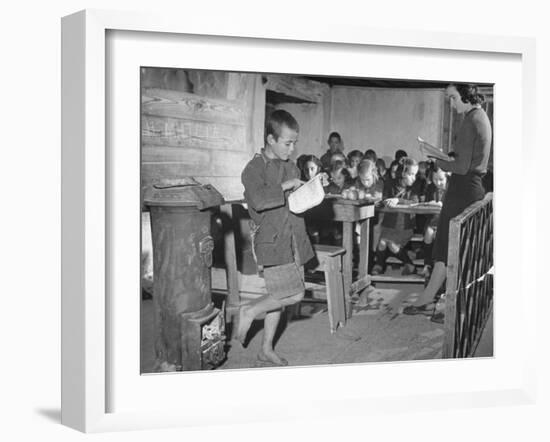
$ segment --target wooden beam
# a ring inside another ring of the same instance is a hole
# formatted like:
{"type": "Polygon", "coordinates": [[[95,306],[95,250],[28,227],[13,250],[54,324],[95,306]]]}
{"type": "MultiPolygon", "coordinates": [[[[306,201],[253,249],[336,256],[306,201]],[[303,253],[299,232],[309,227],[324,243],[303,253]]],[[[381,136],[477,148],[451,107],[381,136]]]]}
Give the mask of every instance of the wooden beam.
{"type": "Polygon", "coordinates": [[[197,95],[184,92],[166,90],[162,89],[147,88],[142,90],[142,115],[178,118],[188,120],[228,124],[233,124],[245,126],[246,120],[246,114],[244,108],[239,103],[231,101],[201,97],[197,95]]]}
{"type": "Polygon", "coordinates": [[[263,77],[266,79],[265,88],[272,91],[286,95],[295,99],[298,99],[312,103],[322,103],[326,94],[327,90],[326,86],[319,82],[305,79],[294,76],[270,74],[263,77]]]}
{"type": "Polygon", "coordinates": [[[205,121],[187,120],[165,117],[149,116],[143,115],[141,121],[142,144],[151,145],[177,147],[187,148],[186,147],[206,149],[219,149],[246,152],[248,151],[246,141],[246,127],[232,124],[217,123],[205,121]]]}
{"type": "Polygon", "coordinates": [[[186,148],[154,146],[145,145],[142,149],[142,162],[144,173],[149,173],[149,169],[156,167],[163,168],[169,172],[171,168],[175,168],[179,174],[186,176],[202,176],[206,175],[217,176],[231,176],[240,177],[242,171],[250,158],[248,153],[217,150],[216,151],[196,148],[186,148]]]}

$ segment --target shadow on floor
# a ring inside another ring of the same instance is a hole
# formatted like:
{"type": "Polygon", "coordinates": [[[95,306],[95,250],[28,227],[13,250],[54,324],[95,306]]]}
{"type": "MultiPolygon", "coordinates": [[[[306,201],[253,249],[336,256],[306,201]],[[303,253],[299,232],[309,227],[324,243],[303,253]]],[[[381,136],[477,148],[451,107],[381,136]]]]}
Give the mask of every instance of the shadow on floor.
{"type": "MultiPolygon", "coordinates": [[[[303,315],[299,319],[283,325],[275,350],[289,361],[290,366],[302,366],[351,363],[437,359],[441,358],[444,332],[443,325],[434,323],[427,316],[408,316],[400,314],[400,310],[405,303],[414,301],[422,286],[417,284],[392,285],[379,283],[375,289],[369,293],[367,304],[361,307],[356,306],[352,317],[344,328],[340,329],[337,333],[331,334],[326,308],[319,308],[310,316],[307,307],[303,307],[303,315]]],[[[249,342],[246,349],[228,342],[226,361],[217,369],[258,368],[257,354],[260,348],[263,325],[261,321],[256,321],[249,335],[249,342]]],[[[142,373],[152,372],[154,360],[152,317],[153,309],[153,302],[145,299],[142,303],[141,332],[141,357],[142,373]]]]}
{"type": "Polygon", "coordinates": [[[61,410],[56,408],[53,408],[49,409],[35,409],[36,414],[37,414],[45,418],[45,419],[55,423],[61,423],[61,410]]]}

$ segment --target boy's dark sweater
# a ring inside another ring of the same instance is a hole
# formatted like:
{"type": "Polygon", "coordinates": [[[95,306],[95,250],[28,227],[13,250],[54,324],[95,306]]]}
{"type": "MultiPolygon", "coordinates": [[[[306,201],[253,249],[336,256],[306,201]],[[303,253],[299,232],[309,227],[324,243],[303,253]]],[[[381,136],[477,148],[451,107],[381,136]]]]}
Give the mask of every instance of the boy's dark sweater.
{"type": "Polygon", "coordinates": [[[258,229],[254,240],[257,264],[263,266],[287,264],[294,261],[292,242],[293,234],[296,241],[296,246],[302,265],[315,256],[306,231],[303,217],[296,215],[289,211],[287,197],[289,192],[284,192],[281,186],[282,182],[295,178],[299,178],[300,172],[292,161],[284,161],[276,159],[269,159],[262,150],[262,153],[256,154],[246,166],[241,175],[241,179],[245,189],[244,194],[248,206],[248,210],[252,220],[258,229]]]}
{"type": "MultiPolygon", "coordinates": [[[[415,192],[414,185],[409,187],[405,187],[401,185],[400,180],[396,179],[392,180],[391,179],[386,182],[384,190],[384,199],[393,198],[398,198],[400,204],[406,204],[417,203],[419,200],[418,194],[415,192]]],[[[415,217],[411,214],[386,212],[382,222],[382,227],[408,230],[413,229],[415,225],[415,217]]]]}

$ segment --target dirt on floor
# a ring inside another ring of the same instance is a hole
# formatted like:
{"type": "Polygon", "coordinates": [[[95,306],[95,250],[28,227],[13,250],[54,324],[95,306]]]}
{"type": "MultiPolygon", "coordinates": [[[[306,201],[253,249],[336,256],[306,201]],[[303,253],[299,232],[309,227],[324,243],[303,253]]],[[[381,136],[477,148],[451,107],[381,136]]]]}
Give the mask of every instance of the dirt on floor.
{"type": "MultiPolygon", "coordinates": [[[[444,332],[442,324],[431,322],[429,316],[408,316],[400,313],[403,307],[414,300],[423,287],[419,284],[379,284],[368,292],[368,296],[355,304],[352,317],[348,321],[346,325],[331,335],[326,305],[304,303],[301,308],[300,316],[290,320],[282,319],[275,348],[280,355],[288,360],[290,366],[301,366],[388,361],[403,361],[433,359],[441,358],[444,332]]],[[[227,360],[217,369],[234,369],[266,366],[257,359],[262,336],[263,321],[255,321],[249,333],[248,345],[244,349],[240,344],[229,341],[227,347],[227,360]]],[[[142,373],[152,372],[154,359],[152,319],[153,309],[152,300],[142,301],[142,373]]],[[[229,333],[231,325],[227,325],[229,333]]]]}

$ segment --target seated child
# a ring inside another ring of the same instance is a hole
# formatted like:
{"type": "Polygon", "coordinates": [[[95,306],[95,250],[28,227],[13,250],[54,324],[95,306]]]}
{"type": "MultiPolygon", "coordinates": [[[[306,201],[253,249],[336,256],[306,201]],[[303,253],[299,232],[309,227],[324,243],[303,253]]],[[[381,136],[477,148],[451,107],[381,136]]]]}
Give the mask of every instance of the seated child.
{"type": "MultiPolygon", "coordinates": [[[[435,204],[442,206],[443,200],[447,185],[447,173],[440,168],[436,167],[428,169],[428,174],[430,182],[426,187],[425,192],[425,202],[435,204]]],[[[425,277],[429,279],[433,265],[432,253],[433,247],[433,243],[436,234],[439,215],[433,215],[428,217],[424,231],[424,266],[422,274],[425,277]]]]}
{"type": "MultiPolygon", "coordinates": [[[[351,183],[351,177],[344,163],[338,160],[330,169],[330,184],[325,189],[325,193],[334,194],[341,194],[343,190],[349,187],[351,183]]],[[[342,228],[341,223],[331,222],[329,225],[322,229],[320,234],[322,242],[334,245],[342,245],[342,228]]]]}
{"type": "Polygon", "coordinates": [[[363,158],[363,154],[358,150],[354,150],[349,153],[347,158],[348,166],[348,171],[349,171],[352,178],[355,179],[357,176],[357,167],[363,158]]]}
{"type": "Polygon", "coordinates": [[[376,166],[378,174],[379,180],[381,180],[385,182],[388,176],[385,162],[382,158],[378,158],[376,161],[376,166]]]}
{"type": "MultiPolygon", "coordinates": [[[[426,188],[427,184],[428,164],[426,161],[419,161],[418,164],[418,171],[415,182],[413,185],[414,189],[414,193],[418,195],[420,202],[424,202],[426,188]]],[[[415,233],[422,233],[426,224],[427,216],[423,214],[420,214],[415,217],[415,233]]]]}
{"type": "MultiPolygon", "coordinates": [[[[320,205],[309,210],[304,214],[304,218],[306,225],[306,229],[312,242],[316,244],[320,242],[320,233],[326,228],[324,220],[327,217],[323,215],[324,206],[320,205]]],[[[305,181],[308,181],[317,175],[322,174],[321,179],[322,185],[325,187],[329,185],[328,175],[322,171],[322,165],[320,160],[314,155],[306,155],[303,166],[302,173],[305,181]]]]}
{"type": "Polygon", "coordinates": [[[329,169],[326,171],[329,172],[331,167],[336,163],[338,162],[342,162],[346,168],[347,166],[347,160],[346,156],[342,153],[338,152],[331,155],[329,163],[329,169]]]}
{"type": "Polygon", "coordinates": [[[407,152],[401,149],[397,149],[395,153],[395,161],[399,161],[402,159],[400,158],[408,157],[408,156],[407,152]]]}
{"type": "MultiPolygon", "coordinates": [[[[358,175],[355,181],[355,187],[359,190],[363,190],[368,197],[378,200],[382,199],[384,187],[384,181],[379,178],[376,164],[371,160],[367,159],[363,159],[358,167],[358,175]]],[[[376,210],[374,217],[371,221],[372,228],[369,233],[371,246],[369,252],[370,256],[375,249],[375,244],[377,244],[379,239],[381,227],[380,222],[382,218],[376,210]]],[[[357,238],[359,245],[361,240],[361,229],[358,223],[356,229],[357,238]]],[[[373,262],[372,257],[369,256],[369,263],[373,262]]]]}
{"type": "Polygon", "coordinates": [[[343,143],[341,135],[337,132],[331,132],[328,138],[329,149],[322,155],[320,159],[324,170],[328,171],[330,168],[330,159],[333,154],[338,152],[343,153],[343,143]]]}
{"type": "Polygon", "coordinates": [[[330,184],[325,188],[325,193],[336,194],[341,194],[343,190],[350,186],[351,180],[351,176],[345,165],[345,163],[341,161],[336,161],[331,167],[329,176],[330,180],[330,184]]]}
{"type": "Polygon", "coordinates": [[[386,182],[394,180],[397,178],[396,173],[396,171],[399,165],[399,161],[395,160],[390,164],[390,166],[388,170],[388,177],[386,180],[386,182]]]}
{"type": "Polygon", "coordinates": [[[302,164],[302,174],[305,180],[308,181],[322,171],[322,166],[320,160],[314,155],[305,155],[302,164]]]}
{"type": "Polygon", "coordinates": [[[301,154],[301,155],[297,157],[296,161],[296,165],[301,172],[301,179],[304,180],[305,180],[304,172],[304,165],[309,155],[305,154],[301,154]]]}
{"type": "Polygon", "coordinates": [[[377,155],[375,151],[372,149],[368,149],[365,151],[364,158],[364,159],[368,159],[376,163],[377,159],[377,155]]]}
{"type": "Polygon", "coordinates": [[[424,202],[423,201],[425,194],[427,184],[428,164],[426,161],[420,161],[418,164],[418,171],[414,185],[416,192],[420,198],[420,202],[424,202]]]}
{"type": "Polygon", "coordinates": [[[376,166],[374,162],[368,159],[364,159],[359,164],[357,171],[358,175],[355,181],[355,185],[356,189],[365,191],[366,196],[377,199],[381,199],[383,195],[383,181],[378,179],[379,178],[376,166]]]}
{"type": "MultiPolygon", "coordinates": [[[[414,273],[415,268],[404,247],[413,236],[414,220],[414,215],[403,213],[385,213],[383,218],[379,241],[376,254],[375,264],[372,270],[373,275],[379,274],[385,272],[386,260],[389,254],[395,254],[404,264],[402,275],[408,275],[414,273]]],[[[415,160],[408,158],[402,158],[396,171],[396,179],[385,187],[384,204],[388,207],[394,207],[399,204],[405,204],[416,203],[420,200],[414,192],[413,184],[414,184],[418,170],[418,165],[415,160]]]]}

